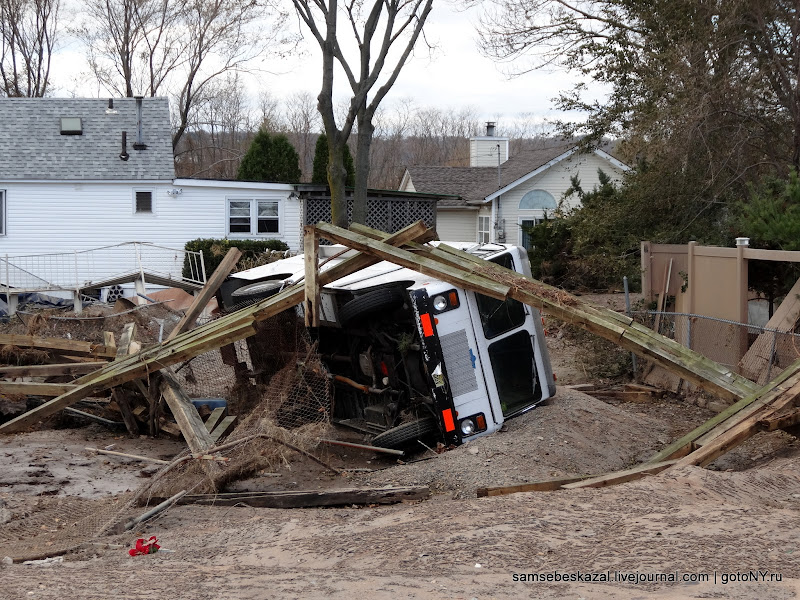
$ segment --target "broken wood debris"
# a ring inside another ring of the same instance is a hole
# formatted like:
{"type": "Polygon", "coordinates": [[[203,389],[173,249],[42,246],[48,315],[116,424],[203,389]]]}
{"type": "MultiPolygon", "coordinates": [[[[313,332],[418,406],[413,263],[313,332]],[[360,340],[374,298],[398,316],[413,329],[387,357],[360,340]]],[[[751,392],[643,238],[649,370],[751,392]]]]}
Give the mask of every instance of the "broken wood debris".
{"type": "MultiPolygon", "coordinates": [[[[0,425],[0,434],[19,431],[102,389],[107,389],[126,382],[146,377],[153,371],[182,362],[195,356],[245,338],[255,333],[254,324],[301,303],[304,295],[304,285],[298,284],[253,305],[180,334],[171,340],[160,345],[143,349],[138,353],[113,362],[95,372],[82,377],[76,381],[77,387],[28,412],[0,425]]],[[[320,274],[320,286],[381,261],[378,257],[362,254],[356,254],[320,274]]],[[[386,238],[386,243],[400,245],[413,240],[431,240],[433,235],[420,221],[386,238]]]]}
{"type": "Polygon", "coordinates": [[[20,348],[41,350],[64,355],[114,359],[116,355],[116,348],[94,343],[60,338],[45,338],[26,335],[12,334],[0,334],[0,346],[14,346],[20,348]]]}
{"type": "Polygon", "coordinates": [[[320,490],[266,491],[222,493],[201,495],[186,495],[177,502],[181,504],[197,504],[219,506],[241,506],[275,508],[306,508],[326,506],[364,505],[373,504],[388,504],[411,501],[426,500],[430,494],[430,489],[426,486],[414,487],[389,487],[365,489],[359,488],[348,488],[320,490]]]}
{"type": "MultiPolygon", "coordinates": [[[[800,392],[795,379],[799,367],[763,388],[723,366],[649,329],[620,313],[588,303],[557,289],[443,244],[434,249],[420,244],[431,238],[421,222],[391,236],[360,226],[351,231],[321,223],[308,230],[309,234],[342,243],[359,253],[322,272],[311,259],[307,280],[253,305],[188,332],[177,326],[168,342],[127,357],[119,357],[112,363],[77,380],[76,387],[35,409],[0,426],[0,432],[17,431],[97,391],[142,378],[160,369],[164,378],[161,388],[181,425],[181,429],[194,452],[209,446],[209,433],[200,419],[192,419],[190,411],[167,367],[254,334],[254,324],[305,301],[310,309],[307,313],[312,325],[317,288],[381,260],[387,260],[469,290],[499,299],[513,298],[606,339],[649,360],[688,381],[734,404],[719,420],[686,436],[642,465],[618,474],[606,474],[592,483],[602,485],[638,477],[677,464],[705,464],[761,428],[760,423],[793,402],[800,392]]],[[[587,485],[586,481],[577,481],[566,485],[575,487],[587,485]]],[[[626,390],[640,396],[645,390],[626,390]]]]}

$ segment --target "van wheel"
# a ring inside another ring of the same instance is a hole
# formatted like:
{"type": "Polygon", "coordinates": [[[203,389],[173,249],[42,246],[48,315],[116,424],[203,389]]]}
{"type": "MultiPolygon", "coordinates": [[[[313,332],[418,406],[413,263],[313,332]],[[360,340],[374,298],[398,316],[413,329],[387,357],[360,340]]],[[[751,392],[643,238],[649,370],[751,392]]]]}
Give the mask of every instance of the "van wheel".
{"type": "Polygon", "coordinates": [[[429,416],[418,420],[401,424],[378,435],[372,441],[372,445],[385,448],[394,449],[402,449],[409,446],[418,440],[427,438],[433,434],[438,432],[438,426],[434,417],[429,416]]]}
{"type": "Polygon", "coordinates": [[[357,319],[383,312],[393,310],[402,306],[405,300],[403,292],[397,289],[391,288],[372,290],[344,304],[339,311],[339,319],[342,325],[346,325],[357,319]]]}
{"type": "Polygon", "coordinates": [[[277,293],[283,285],[283,280],[268,280],[247,285],[234,290],[231,294],[232,299],[235,304],[239,304],[247,302],[252,302],[269,297],[277,293]]]}

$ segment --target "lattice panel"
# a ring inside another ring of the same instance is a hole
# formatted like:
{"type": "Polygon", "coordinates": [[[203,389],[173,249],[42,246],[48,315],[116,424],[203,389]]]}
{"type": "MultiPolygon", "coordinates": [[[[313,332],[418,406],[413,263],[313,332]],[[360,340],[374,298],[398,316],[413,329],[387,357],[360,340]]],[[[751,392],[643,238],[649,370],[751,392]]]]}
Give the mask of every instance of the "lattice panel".
{"type": "MultiPolygon", "coordinates": [[[[436,204],[435,200],[368,198],[367,207],[367,226],[387,232],[393,233],[419,220],[431,227],[436,227],[436,204]]],[[[330,222],[331,218],[330,203],[330,198],[305,198],[305,225],[312,225],[318,222],[330,222]]],[[[348,200],[348,218],[352,218],[352,201],[348,200]]],[[[320,242],[326,244],[326,240],[320,242]]]]}

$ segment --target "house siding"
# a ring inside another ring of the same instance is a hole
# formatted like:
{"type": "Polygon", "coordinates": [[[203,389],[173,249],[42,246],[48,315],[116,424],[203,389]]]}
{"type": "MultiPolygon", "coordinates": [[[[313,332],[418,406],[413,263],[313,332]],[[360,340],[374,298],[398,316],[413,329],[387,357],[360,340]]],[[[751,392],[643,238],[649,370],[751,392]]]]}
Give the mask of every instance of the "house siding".
{"type": "MultiPolygon", "coordinates": [[[[598,169],[602,169],[614,181],[618,182],[622,180],[622,171],[606,160],[595,154],[583,154],[571,156],[502,195],[500,199],[500,213],[498,217],[504,229],[506,243],[521,244],[522,240],[519,224],[520,218],[542,217],[542,211],[519,211],[519,203],[523,196],[531,190],[542,189],[548,191],[559,203],[571,185],[570,177],[577,175],[584,190],[589,191],[599,185],[598,169]]],[[[565,209],[577,208],[580,204],[576,195],[571,195],[565,202],[565,209]]]]}
{"type": "MultiPolygon", "coordinates": [[[[276,199],[281,200],[281,234],[265,236],[227,236],[248,239],[282,239],[296,252],[300,247],[300,229],[299,200],[289,198],[290,186],[281,185],[247,189],[228,187],[223,184],[216,186],[200,186],[180,180],[175,183],[161,181],[95,182],[0,182],[0,189],[6,192],[6,235],[0,236],[0,255],[13,256],[86,250],[128,242],[146,242],[182,250],[187,241],[197,238],[225,238],[227,229],[227,198],[231,196],[276,199]],[[152,190],[152,214],[135,214],[134,190],[152,190]],[[182,188],[182,193],[172,196],[166,192],[182,188]]],[[[130,268],[108,253],[98,254],[94,272],[110,275],[124,272],[130,268]]]]}
{"type": "Polygon", "coordinates": [[[437,212],[437,222],[436,229],[440,239],[446,241],[475,241],[477,238],[477,217],[478,211],[474,210],[441,210],[437,212]]]}

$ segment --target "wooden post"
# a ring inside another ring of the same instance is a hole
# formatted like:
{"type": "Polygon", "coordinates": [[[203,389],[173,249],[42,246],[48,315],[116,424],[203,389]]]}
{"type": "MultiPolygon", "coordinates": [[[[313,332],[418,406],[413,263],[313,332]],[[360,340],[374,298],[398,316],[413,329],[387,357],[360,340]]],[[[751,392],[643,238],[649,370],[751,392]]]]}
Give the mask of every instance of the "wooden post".
{"type": "Polygon", "coordinates": [[[187,310],[183,317],[167,337],[165,341],[169,342],[179,335],[193,326],[201,312],[239,260],[241,253],[238,248],[232,247],[228,252],[203,288],[187,310]]]}
{"type": "MultiPolygon", "coordinates": [[[[739,315],[738,322],[748,324],[748,260],[743,256],[747,246],[739,244],[737,239],[737,254],[736,258],[737,262],[737,293],[739,297],[739,315]]],[[[748,348],[748,332],[746,327],[739,327],[737,340],[738,344],[737,363],[742,359],[748,348]]]]}
{"type": "MultiPolygon", "coordinates": [[[[139,435],[138,425],[130,405],[129,399],[125,390],[120,387],[115,387],[112,391],[112,396],[118,406],[127,430],[132,435],[139,435]]],[[[128,355],[134,342],[134,338],[136,333],[136,323],[128,323],[124,327],[117,350],[117,359],[121,359],[128,355]]]]}
{"type": "Polygon", "coordinates": [[[644,297],[647,301],[652,301],[653,297],[652,282],[652,256],[650,250],[651,245],[649,241],[642,241],[640,244],[640,255],[642,278],[642,290],[644,297]]]}
{"type": "MultiPolygon", "coordinates": [[[[688,270],[688,290],[687,312],[690,314],[694,314],[695,308],[695,290],[696,288],[694,279],[695,275],[695,250],[697,245],[697,241],[690,241],[688,244],[687,254],[688,270]]],[[[689,342],[689,346],[691,349],[691,339],[689,342]]]]}
{"type": "Polygon", "coordinates": [[[319,272],[318,266],[319,244],[318,236],[315,233],[314,228],[307,225],[304,229],[305,289],[305,302],[304,306],[305,324],[306,327],[319,328],[320,297],[319,272]]]}

